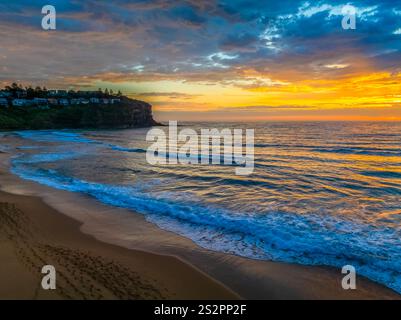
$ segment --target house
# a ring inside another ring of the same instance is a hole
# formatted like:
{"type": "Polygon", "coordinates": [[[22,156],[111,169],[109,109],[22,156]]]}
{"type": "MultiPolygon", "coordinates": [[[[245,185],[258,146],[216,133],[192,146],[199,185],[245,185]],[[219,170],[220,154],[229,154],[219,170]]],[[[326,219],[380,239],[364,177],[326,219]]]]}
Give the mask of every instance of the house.
{"type": "Polygon", "coordinates": [[[19,90],[14,94],[16,94],[18,99],[22,99],[27,97],[27,92],[24,90],[19,90]]]}
{"type": "Polygon", "coordinates": [[[102,99],[102,103],[105,104],[109,104],[110,103],[109,99],[102,99]]]}
{"type": "Polygon", "coordinates": [[[21,107],[30,105],[32,104],[32,100],[22,99],[15,99],[12,102],[12,104],[13,106],[17,106],[21,107]]]}
{"type": "Polygon", "coordinates": [[[57,94],[57,90],[48,90],[48,95],[51,96],[56,96],[57,94]]]}
{"type": "Polygon", "coordinates": [[[83,96],[87,95],[86,94],[86,91],[83,91],[79,90],[78,92],[77,90],[77,95],[82,97],[83,96]]]}
{"type": "Polygon", "coordinates": [[[71,99],[70,101],[72,105],[79,105],[81,103],[80,100],[81,99],[71,99]]]}
{"type": "Polygon", "coordinates": [[[58,100],[55,98],[50,98],[46,100],[48,101],[48,103],[52,105],[58,105],[58,100]]]}
{"type": "Polygon", "coordinates": [[[87,99],[81,98],[79,99],[81,104],[89,104],[89,100],[87,99]]]}
{"type": "Polygon", "coordinates": [[[8,106],[8,100],[5,98],[0,98],[0,106],[8,106]]]}
{"type": "Polygon", "coordinates": [[[99,104],[100,103],[100,99],[95,97],[91,97],[93,98],[90,98],[90,102],[94,104],[99,104]]]}
{"type": "Polygon", "coordinates": [[[70,100],[66,99],[62,98],[64,99],[59,99],[58,102],[58,104],[62,106],[66,106],[69,105],[69,101],[70,100]]]}
{"type": "Polygon", "coordinates": [[[78,94],[82,96],[89,96],[93,94],[93,92],[91,91],[78,91],[78,94]]]}
{"type": "Polygon", "coordinates": [[[69,93],[65,90],[57,90],[57,95],[60,96],[67,96],[68,94],[69,93]]]}
{"type": "Polygon", "coordinates": [[[120,103],[121,101],[121,99],[116,98],[112,98],[114,99],[111,99],[111,104],[120,103]]]}
{"type": "Polygon", "coordinates": [[[5,91],[0,91],[0,97],[5,97],[3,98],[10,97],[11,96],[11,92],[5,91]]]}
{"type": "Polygon", "coordinates": [[[48,100],[44,98],[34,98],[33,101],[34,104],[39,105],[46,105],[48,104],[48,100]]]}

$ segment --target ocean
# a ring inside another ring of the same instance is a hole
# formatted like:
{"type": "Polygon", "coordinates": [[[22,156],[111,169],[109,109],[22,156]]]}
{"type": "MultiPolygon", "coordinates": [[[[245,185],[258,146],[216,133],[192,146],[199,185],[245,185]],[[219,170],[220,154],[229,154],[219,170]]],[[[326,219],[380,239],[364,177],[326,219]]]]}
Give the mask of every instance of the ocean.
{"type": "Polygon", "coordinates": [[[89,131],[82,130],[40,131],[27,131],[3,133],[17,137],[24,142],[12,159],[12,172],[22,178],[58,189],[85,194],[105,204],[130,209],[145,216],[147,220],[161,228],[189,238],[201,247],[254,259],[268,260],[309,265],[323,265],[339,267],[350,265],[355,267],[358,273],[387,286],[401,293],[401,123],[361,122],[273,122],[269,123],[180,123],[180,128],[191,128],[199,132],[201,128],[255,129],[255,161],[253,174],[246,176],[236,175],[233,166],[221,164],[212,165],[190,164],[149,165],[146,160],[146,150],[151,143],[144,139],[149,129],[89,131]]]}

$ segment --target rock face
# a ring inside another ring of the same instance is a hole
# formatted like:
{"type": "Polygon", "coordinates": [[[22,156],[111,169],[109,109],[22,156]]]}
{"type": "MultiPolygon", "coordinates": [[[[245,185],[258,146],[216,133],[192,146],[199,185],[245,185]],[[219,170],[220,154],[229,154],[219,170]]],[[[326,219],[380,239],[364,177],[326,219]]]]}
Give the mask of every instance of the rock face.
{"type": "Polygon", "coordinates": [[[129,114],[129,120],[127,124],[128,127],[151,126],[164,126],[153,119],[152,110],[152,105],[146,102],[127,98],[123,98],[122,101],[121,106],[127,108],[126,112],[129,114]]]}
{"type": "Polygon", "coordinates": [[[122,98],[121,103],[114,105],[98,106],[92,107],[96,115],[94,119],[89,121],[88,125],[92,124],[95,127],[128,128],[154,126],[156,123],[153,118],[152,113],[152,107],[150,104],[143,101],[126,98],[122,98]]]}
{"type": "Polygon", "coordinates": [[[119,103],[105,105],[101,104],[74,105],[53,107],[42,109],[35,107],[18,107],[0,108],[0,130],[29,129],[72,129],[76,128],[95,129],[100,129],[104,128],[113,129],[144,127],[159,125],[153,118],[152,113],[152,106],[148,103],[138,100],[134,100],[126,97],[122,97],[119,103]]]}
{"type": "Polygon", "coordinates": [[[152,115],[152,106],[149,104],[145,102],[137,100],[130,100],[129,102],[128,100],[127,110],[130,116],[128,125],[131,127],[147,125],[148,126],[152,125],[154,122],[152,115]]]}

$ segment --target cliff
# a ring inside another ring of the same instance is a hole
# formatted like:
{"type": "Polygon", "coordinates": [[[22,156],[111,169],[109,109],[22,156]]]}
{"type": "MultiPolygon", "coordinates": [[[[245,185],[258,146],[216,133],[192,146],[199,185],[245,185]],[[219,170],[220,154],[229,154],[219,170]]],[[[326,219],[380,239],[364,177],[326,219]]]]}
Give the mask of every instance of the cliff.
{"type": "Polygon", "coordinates": [[[0,108],[0,130],[44,129],[72,129],[89,128],[93,129],[108,128],[113,128],[118,129],[123,128],[146,127],[156,125],[160,125],[152,118],[152,106],[146,102],[122,97],[120,102],[113,104],[94,104],[59,106],[44,106],[46,107],[31,106],[17,107],[13,106],[0,108]]]}

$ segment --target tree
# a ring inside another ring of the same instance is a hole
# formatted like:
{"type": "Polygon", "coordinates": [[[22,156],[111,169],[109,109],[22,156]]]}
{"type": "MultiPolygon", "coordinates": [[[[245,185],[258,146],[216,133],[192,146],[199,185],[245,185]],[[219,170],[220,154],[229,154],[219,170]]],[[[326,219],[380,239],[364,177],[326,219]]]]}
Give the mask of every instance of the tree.
{"type": "Polygon", "coordinates": [[[24,124],[23,123],[20,119],[18,119],[4,115],[0,114],[0,125],[1,129],[17,129],[22,128],[24,124]]]}
{"type": "Polygon", "coordinates": [[[35,96],[35,91],[31,86],[27,88],[26,87],[27,97],[29,99],[33,99],[35,96]]]}
{"type": "Polygon", "coordinates": [[[19,98],[22,94],[24,91],[24,90],[21,84],[13,83],[11,86],[11,90],[13,94],[14,97],[18,97],[19,98]]]}
{"type": "Polygon", "coordinates": [[[35,89],[35,93],[36,97],[42,98],[43,96],[43,92],[41,88],[42,87],[37,86],[35,89]]]}
{"type": "Polygon", "coordinates": [[[11,86],[7,86],[5,87],[6,91],[7,91],[11,93],[13,97],[17,97],[18,96],[17,93],[19,90],[19,88],[18,84],[14,82],[14,83],[11,84],[11,86]]]}
{"type": "Polygon", "coordinates": [[[76,92],[72,89],[71,88],[68,92],[68,97],[70,98],[74,98],[76,96],[76,92]]]}

